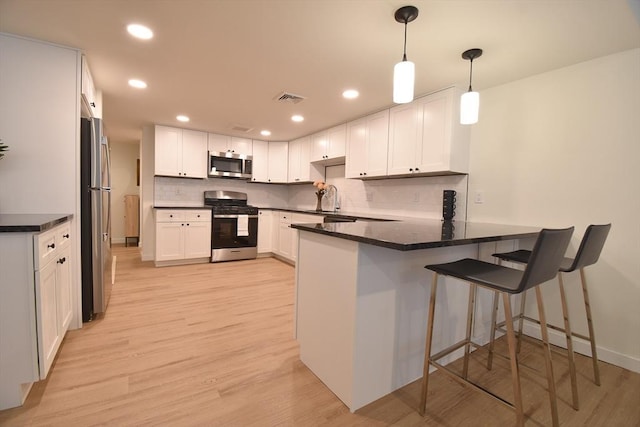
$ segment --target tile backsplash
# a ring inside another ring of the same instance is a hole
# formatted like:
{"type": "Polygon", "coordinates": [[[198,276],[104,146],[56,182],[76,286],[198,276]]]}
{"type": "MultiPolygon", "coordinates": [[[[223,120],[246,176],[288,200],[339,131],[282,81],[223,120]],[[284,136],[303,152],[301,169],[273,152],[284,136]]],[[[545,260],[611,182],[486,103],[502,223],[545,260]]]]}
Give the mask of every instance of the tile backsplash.
{"type": "MultiPolygon", "coordinates": [[[[345,178],[345,165],[326,167],[326,183],[335,185],[338,189],[340,207],[341,211],[367,212],[406,216],[438,219],[442,219],[442,198],[443,190],[453,190],[457,191],[456,202],[456,215],[455,219],[464,220],[466,216],[467,175],[455,175],[445,176],[372,180],[365,181],[345,178]]],[[[293,208],[314,209],[316,204],[315,188],[309,184],[289,186],[289,206],[293,208]]],[[[332,209],[332,201],[324,199],[323,207],[332,209]]]]}
{"type": "MultiPolygon", "coordinates": [[[[333,185],[337,188],[342,211],[379,213],[384,214],[437,219],[442,219],[442,190],[453,190],[457,192],[456,220],[466,220],[467,175],[371,180],[366,181],[346,179],[344,165],[326,167],[326,182],[333,185]]],[[[203,202],[203,192],[209,190],[226,190],[247,192],[249,204],[260,207],[311,209],[315,209],[316,203],[315,188],[310,184],[301,184],[289,185],[252,183],[248,181],[217,178],[202,180],[192,180],[164,177],[155,177],[155,188],[154,205],[159,206],[200,206],[203,202]]],[[[325,198],[322,205],[326,209],[333,209],[332,201],[325,198]]]]}

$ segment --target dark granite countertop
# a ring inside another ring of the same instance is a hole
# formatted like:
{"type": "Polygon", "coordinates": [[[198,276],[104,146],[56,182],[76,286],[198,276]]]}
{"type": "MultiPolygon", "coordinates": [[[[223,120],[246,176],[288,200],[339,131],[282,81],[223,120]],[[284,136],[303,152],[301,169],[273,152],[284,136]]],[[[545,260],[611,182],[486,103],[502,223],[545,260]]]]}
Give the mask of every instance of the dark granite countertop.
{"type": "Polygon", "coordinates": [[[524,226],[461,222],[444,222],[440,220],[416,219],[410,219],[399,221],[386,221],[312,224],[292,224],[292,228],[393,249],[397,250],[406,251],[505,240],[536,237],[541,228],[524,226]]]}
{"type": "Polygon", "coordinates": [[[291,212],[296,213],[317,215],[326,216],[335,216],[343,218],[348,218],[365,221],[393,221],[406,219],[408,217],[401,217],[385,214],[367,213],[351,211],[344,211],[340,210],[336,211],[320,211],[296,208],[259,207],[260,210],[267,210],[291,212]]]}
{"type": "Polygon", "coordinates": [[[0,214],[0,232],[41,232],[45,231],[71,219],[74,215],[70,214],[0,214]]]}
{"type": "Polygon", "coordinates": [[[155,209],[180,210],[197,210],[195,209],[203,210],[201,209],[211,210],[211,206],[206,206],[203,205],[199,206],[156,206],[152,207],[155,209]]]}

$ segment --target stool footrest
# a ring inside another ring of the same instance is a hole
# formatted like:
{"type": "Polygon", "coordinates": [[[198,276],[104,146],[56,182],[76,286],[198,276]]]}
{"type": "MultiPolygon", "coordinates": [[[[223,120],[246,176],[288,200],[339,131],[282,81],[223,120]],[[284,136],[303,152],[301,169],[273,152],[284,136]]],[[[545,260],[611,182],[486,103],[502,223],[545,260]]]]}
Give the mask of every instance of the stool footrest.
{"type": "Polygon", "coordinates": [[[487,395],[497,401],[501,403],[510,409],[515,411],[515,406],[510,402],[493,393],[487,389],[462,377],[456,373],[445,366],[433,361],[434,360],[429,360],[429,363],[433,365],[438,369],[441,370],[448,375],[462,384],[471,388],[476,391],[481,392],[487,395]]]}
{"type": "MultiPolygon", "coordinates": [[[[447,355],[461,348],[467,344],[468,344],[467,340],[465,339],[464,339],[450,346],[435,354],[430,357],[431,360],[438,360],[447,355]]],[[[470,342],[470,344],[476,347],[480,347],[478,345],[472,342],[470,342]]]]}
{"type": "MultiPolygon", "coordinates": [[[[522,315],[517,315],[513,317],[514,321],[522,318],[533,323],[540,325],[540,321],[531,317],[522,315]]],[[[548,323],[546,323],[547,328],[560,332],[567,334],[564,328],[548,323]]],[[[582,334],[571,331],[571,336],[574,337],[579,338],[586,341],[590,341],[590,338],[582,334]]],[[[506,325],[506,321],[502,321],[496,324],[496,328],[502,332],[506,331],[502,328],[506,325]]],[[[527,336],[523,334],[524,338],[527,336]]]]}

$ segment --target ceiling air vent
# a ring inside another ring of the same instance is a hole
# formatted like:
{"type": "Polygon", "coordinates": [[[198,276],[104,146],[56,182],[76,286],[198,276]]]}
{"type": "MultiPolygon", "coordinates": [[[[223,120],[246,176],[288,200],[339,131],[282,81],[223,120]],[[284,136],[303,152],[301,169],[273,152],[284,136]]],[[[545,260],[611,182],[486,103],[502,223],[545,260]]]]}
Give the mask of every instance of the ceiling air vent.
{"type": "Polygon", "coordinates": [[[283,92],[272,98],[276,101],[281,102],[285,102],[297,104],[305,99],[305,97],[288,92],[283,92]]]}
{"type": "Polygon", "coordinates": [[[238,132],[242,132],[247,133],[253,130],[253,129],[254,128],[241,125],[233,125],[231,128],[231,130],[238,132]]]}

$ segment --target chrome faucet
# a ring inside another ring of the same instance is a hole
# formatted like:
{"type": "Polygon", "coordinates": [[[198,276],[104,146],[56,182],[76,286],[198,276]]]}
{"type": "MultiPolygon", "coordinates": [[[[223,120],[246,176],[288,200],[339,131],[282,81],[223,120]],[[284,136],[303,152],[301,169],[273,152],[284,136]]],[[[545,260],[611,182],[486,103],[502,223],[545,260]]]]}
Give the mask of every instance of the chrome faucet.
{"type": "Polygon", "coordinates": [[[330,184],[329,183],[327,192],[331,192],[333,197],[333,211],[336,212],[340,209],[338,193],[338,189],[334,185],[330,184]]]}

